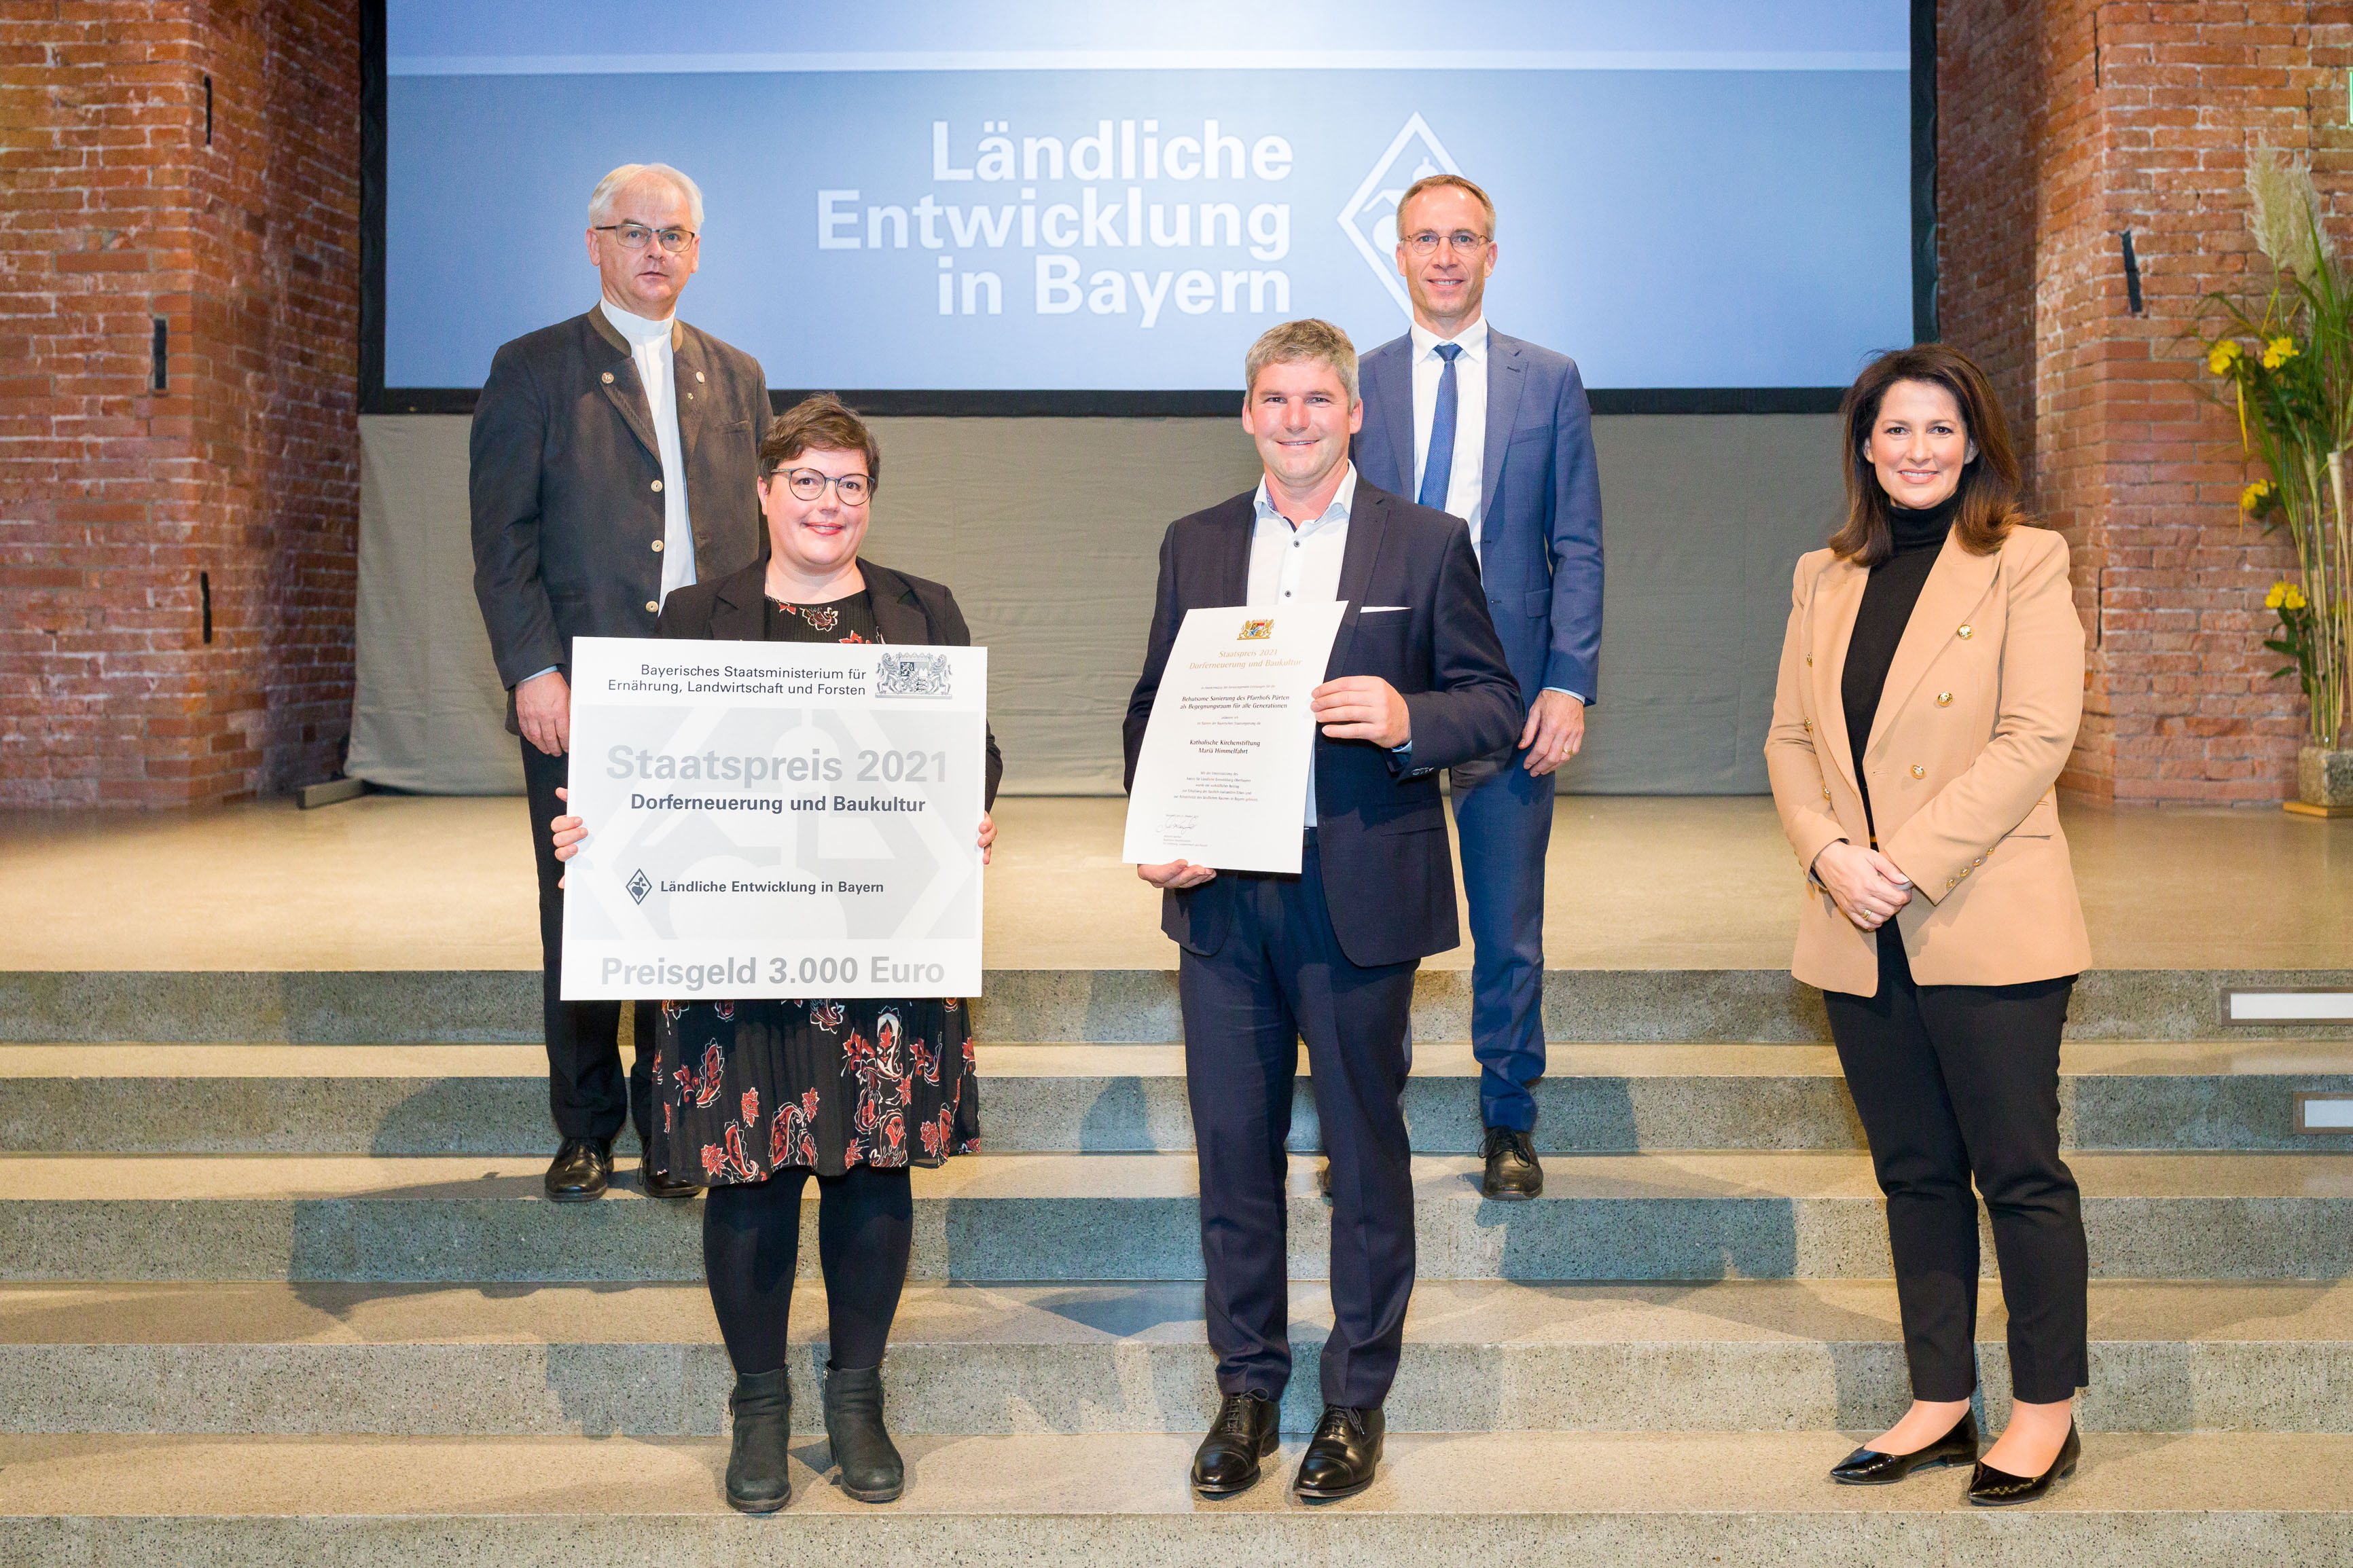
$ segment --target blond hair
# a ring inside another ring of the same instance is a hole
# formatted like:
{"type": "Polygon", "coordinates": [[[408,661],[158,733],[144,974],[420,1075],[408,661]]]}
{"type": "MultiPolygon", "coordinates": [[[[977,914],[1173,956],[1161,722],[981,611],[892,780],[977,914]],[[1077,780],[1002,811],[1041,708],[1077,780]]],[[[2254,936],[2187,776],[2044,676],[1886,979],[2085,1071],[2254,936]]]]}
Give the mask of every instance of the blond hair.
{"type": "Polygon", "coordinates": [[[1279,324],[1264,332],[1251,346],[1245,358],[1246,399],[1261,373],[1270,364],[1313,361],[1329,365],[1340,379],[1351,407],[1358,402],[1358,355],[1346,333],[1340,327],[1320,319],[1307,318],[1279,324]]]}

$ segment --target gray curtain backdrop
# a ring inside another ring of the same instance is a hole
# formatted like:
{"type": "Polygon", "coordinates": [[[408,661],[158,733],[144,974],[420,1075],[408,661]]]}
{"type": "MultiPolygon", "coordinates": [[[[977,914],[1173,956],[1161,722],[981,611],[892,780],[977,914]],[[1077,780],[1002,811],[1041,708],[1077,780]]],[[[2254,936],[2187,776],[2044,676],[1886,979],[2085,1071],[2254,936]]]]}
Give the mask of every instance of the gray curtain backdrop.
{"type": "MultiPolygon", "coordinates": [[[[1007,756],[1006,790],[1021,795],[1117,794],[1121,771],[1120,719],[1143,653],[1162,533],[1168,521],[1254,485],[1259,464],[1237,421],[1216,419],[877,419],[885,464],[865,552],[871,559],[951,584],[991,660],[991,718],[1007,756]]],[[[1560,775],[1565,791],[1600,794],[1754,794],[1767,789],[1761,754],[1795,557],[1826,539],[1841,505],[1833,416],[1625,416],[1595,420],[1603,484],[1608,578],[1600,695],[1585,753],[1560,775]]],[[[462,416],[364,416],[357,684],[349,773],[377,784],[431,794],[521,793],[517,742],[503,731],[504,700],[472,595],[466,489],[468,421],[462,416]]]]}

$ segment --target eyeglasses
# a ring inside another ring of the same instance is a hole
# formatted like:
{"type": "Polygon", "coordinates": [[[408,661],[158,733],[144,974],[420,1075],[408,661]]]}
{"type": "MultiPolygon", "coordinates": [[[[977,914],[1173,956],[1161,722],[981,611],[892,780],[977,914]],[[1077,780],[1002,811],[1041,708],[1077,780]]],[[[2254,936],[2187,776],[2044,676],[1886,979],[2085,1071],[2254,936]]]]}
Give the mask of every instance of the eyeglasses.
{"type": "Polygon", "coordinates": [[[851,507],[863,506],[871,498],[872,484],[869,477],[862,474],[829,476],[809,467],[780,470],[792,495],[804,501],[816,501],[831,486],[842,505],[851,507]]]}
{"type": "Polygon", "coordinates": [[[1459,230],[1442,236],[1433,231],[1425,230],[1405,237],[1403,242],[1413,254],[1426,258],[1435,254],[1442,242],[1458,253],[1470,253],[1489,244],[1489,237],[1466,230],[1459,230]]]}
{"type": "Polygon", "coordinates": [[[632,252],[643,250],[650,241],[658,239],[664,252],[673,255],[681,254],[699,238],[695,231],[680,227],[666,227],[657,231],[634,222],[594,226],[594,231],[614,233],[619,245],[625,249],[632,252]]]}

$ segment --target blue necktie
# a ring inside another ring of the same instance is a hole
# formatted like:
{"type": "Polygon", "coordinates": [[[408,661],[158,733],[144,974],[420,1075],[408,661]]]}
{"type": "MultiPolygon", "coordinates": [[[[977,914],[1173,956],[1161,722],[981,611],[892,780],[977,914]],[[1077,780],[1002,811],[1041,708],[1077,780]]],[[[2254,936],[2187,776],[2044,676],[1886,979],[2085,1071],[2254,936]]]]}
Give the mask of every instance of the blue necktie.
{"type": "Polygon", "coordinates": [[[1428,450],[1418,500],[1420,506],[1443,510],[1451,479],[1459,410],[1459,390],[1455,361],[1462,351],[1460,344],[1449,342],[1436,345],[1436,351],[1444,362],[1438,388],[1428,450]]]}

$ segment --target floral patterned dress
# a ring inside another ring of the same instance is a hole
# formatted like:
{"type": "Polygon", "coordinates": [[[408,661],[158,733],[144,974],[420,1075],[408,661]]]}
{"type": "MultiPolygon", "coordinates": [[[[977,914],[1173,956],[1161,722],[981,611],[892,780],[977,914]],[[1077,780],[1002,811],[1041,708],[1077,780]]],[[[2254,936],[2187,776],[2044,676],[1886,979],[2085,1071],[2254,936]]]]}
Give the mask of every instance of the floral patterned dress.
{"type": "MultiPolygon", "coordinates": [[[[970,1015],[958,998],[897,1000],[752,1000],[662,1003],[657,1032],[651,1162],[671,1178],[715,1185],[753,1184],[796,1165],[832,1176],[853,1165],[929,1166],[978,1148],[978,1100],[970,1015]]],[[[856,643],[882,641],[864,591],[827,605],[767,604],[767,640],[856,643]]]]}

